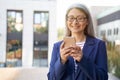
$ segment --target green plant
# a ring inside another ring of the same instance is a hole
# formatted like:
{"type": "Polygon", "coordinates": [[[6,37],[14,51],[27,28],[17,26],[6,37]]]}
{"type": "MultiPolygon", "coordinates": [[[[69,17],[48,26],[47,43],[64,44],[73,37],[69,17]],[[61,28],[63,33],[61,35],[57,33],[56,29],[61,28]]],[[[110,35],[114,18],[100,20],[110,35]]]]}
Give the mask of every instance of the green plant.
{"type": "Polygon", "coordinates": [[[64,28],[58,28],[57,32],[58,30],[58,40],[62,40],[64,36],[65,33],[64,28]]]}
{"type": "MultiPolygon", "coordinates": [[[[109,72],[120,78],[120,51],[118,51],[118,48],[120,48],[120,47],[111,46],[111,43],[107,45],[108,59],[108,68],[109,72]]],[[[119,49],[119,50],[120,50],[120,49],[119,49]]]]}

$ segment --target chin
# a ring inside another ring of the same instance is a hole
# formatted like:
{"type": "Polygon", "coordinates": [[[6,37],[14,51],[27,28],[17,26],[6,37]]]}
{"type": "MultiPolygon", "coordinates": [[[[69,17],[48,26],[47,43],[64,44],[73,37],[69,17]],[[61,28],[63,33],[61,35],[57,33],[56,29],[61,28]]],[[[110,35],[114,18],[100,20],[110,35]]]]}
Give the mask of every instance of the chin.
{"type": "Polygon", "coordinates": [[[77,30],[72,30],[72,33],[81,33],[85,31],[77,30]]]}
{"type": "Polygon", "coordinates": [[[77,31],[79,30],[75,31],[71,31],[74,33],[80,33],[82,31],[77,31]]]}

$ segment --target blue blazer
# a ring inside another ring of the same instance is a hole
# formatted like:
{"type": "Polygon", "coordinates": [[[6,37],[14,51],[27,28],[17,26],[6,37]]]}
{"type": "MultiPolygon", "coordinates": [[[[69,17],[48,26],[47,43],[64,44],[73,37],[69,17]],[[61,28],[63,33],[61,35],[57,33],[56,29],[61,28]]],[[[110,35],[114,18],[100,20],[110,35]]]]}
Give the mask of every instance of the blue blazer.
{"type": "Polygon", "coordinates": [[[47,77],[48,75],[48,80],[108,80],[107,67],[107,56],[105,42],[103,42],[103,41],[96,38],[95,38],[88,36],[87,35],[86,41],[83,48],[83,56],[80,62],[77,62],[78,68],[77,67],[77,71],[75,74],[74,67],[75,67],[74,63],[74,59],[72,57],[68,57],[68,62],[67,60],[66,64],[62,64],[60,60],[60,46],[62,42],[62,41],[55,43],[53,48],[51,60],[50,64],[50,68],[47,77]]]}

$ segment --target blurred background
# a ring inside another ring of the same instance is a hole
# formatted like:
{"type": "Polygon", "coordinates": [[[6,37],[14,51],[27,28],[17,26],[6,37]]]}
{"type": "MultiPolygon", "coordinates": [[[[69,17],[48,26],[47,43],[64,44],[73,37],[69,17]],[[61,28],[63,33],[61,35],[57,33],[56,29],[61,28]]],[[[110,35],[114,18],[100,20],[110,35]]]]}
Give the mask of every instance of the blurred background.
{"type": "Polygon", "coordinates": [[[10,1],[4,0],[0,0],[0,80],[27,80],[25,79],[32,80],[47,80],[47,73],[48,73],[51,56],[52,49],[53,45],[55,42],[63,39],[65,32],[65,14],[67,9],[70,5],[74,3],[78,3],[85,4],[89,9],[92,15],[93,20],[94,24],[94,28],[96,37],[105,41],[106,42],[108,58],[109,80],[120,80],[120,27],[120,7],[119,0],[118,1],[106,0],[100,1],[102,0],[94,0],[90,1],[84,0],[72,0],[68,1],[62,0],[8,0],[10,1]]]}

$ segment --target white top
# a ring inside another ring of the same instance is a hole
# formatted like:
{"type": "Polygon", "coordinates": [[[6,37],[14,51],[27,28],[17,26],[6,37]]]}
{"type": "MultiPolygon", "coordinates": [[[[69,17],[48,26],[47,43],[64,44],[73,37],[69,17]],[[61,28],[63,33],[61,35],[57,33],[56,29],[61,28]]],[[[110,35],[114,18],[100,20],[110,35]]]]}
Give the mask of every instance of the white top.
{"type": "Polygon", "coordinates": [[[81,50],[82,50],[85,43],[86,42],[76,42],[76,45],[80,46],[81,50]]]}
{"type": "MultiPolygon", "coordinates": [[[[76,42],[76,45],[80,46],[81,50],[82,50],[85,43],[86,42],[76,42]]],[[[74,59],[75,67],[75,72],[77,72],[77,68],[78,66],[75,60],[74,59]]]]}

